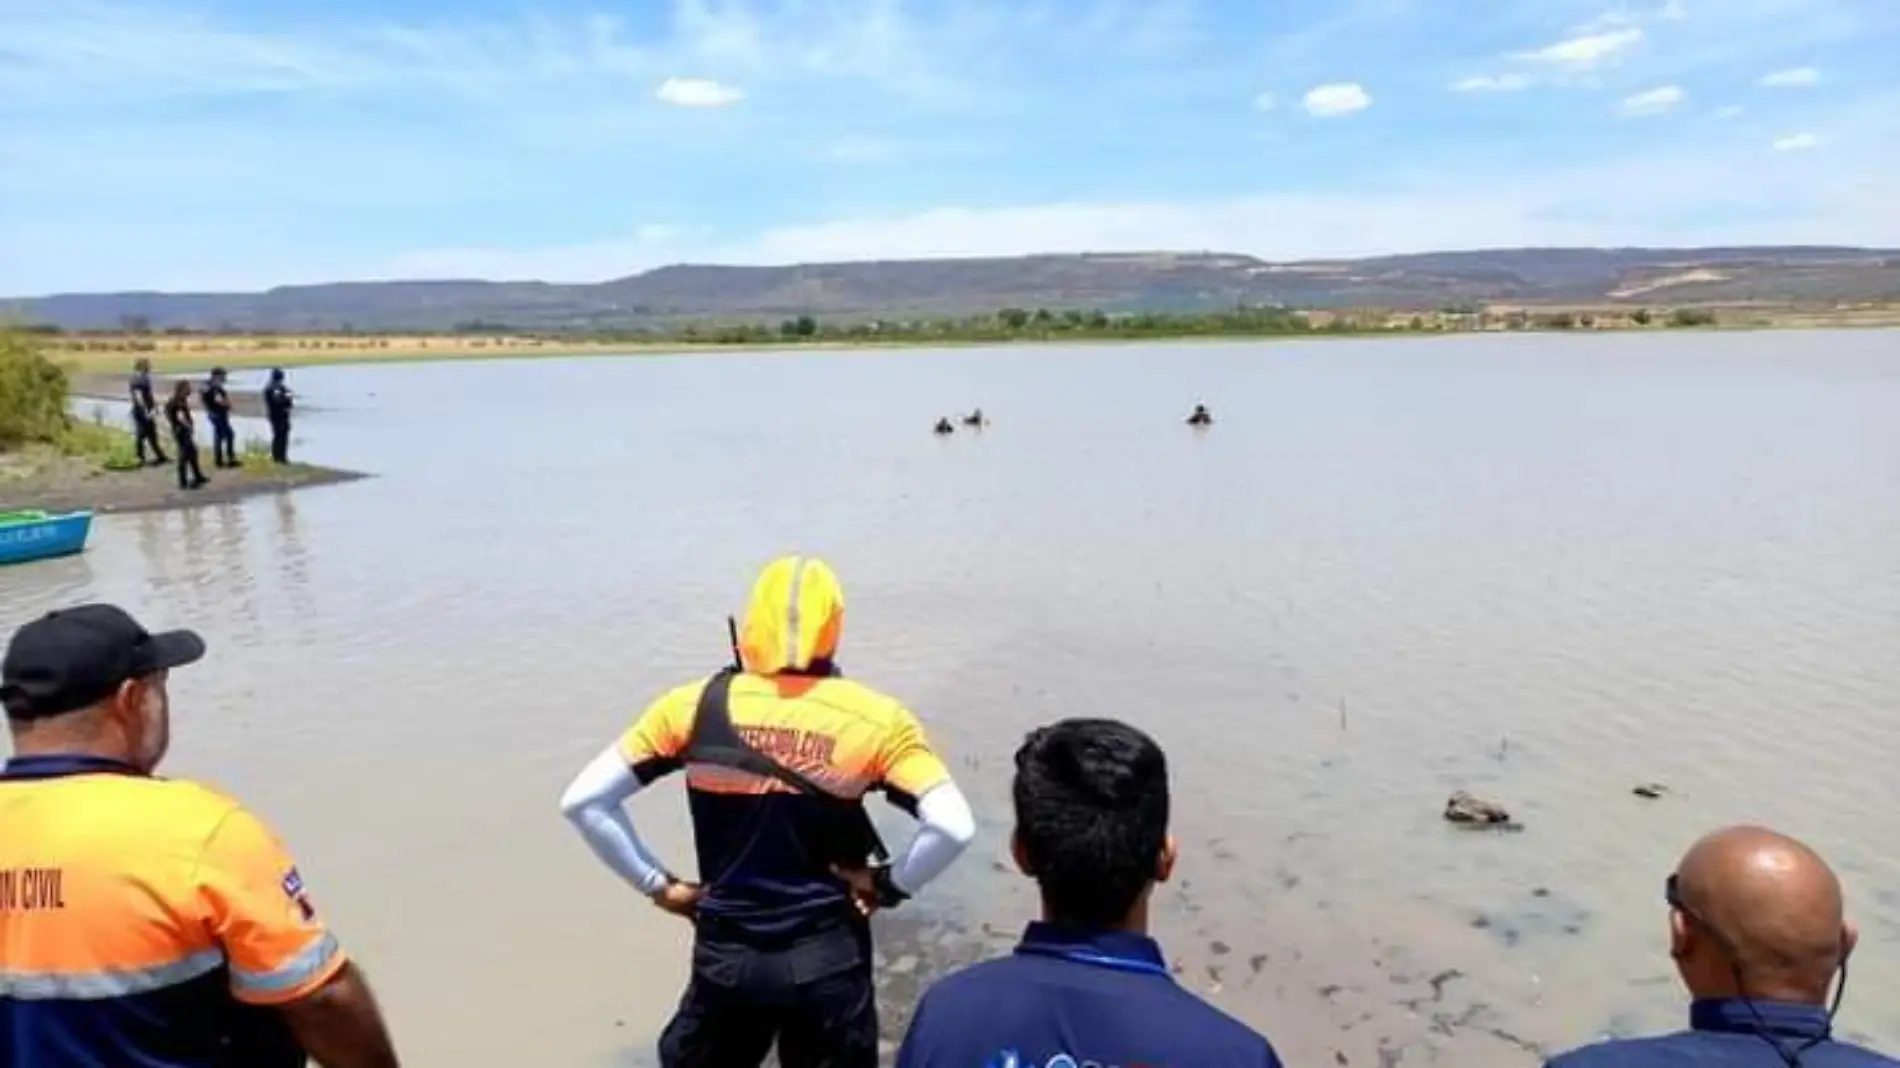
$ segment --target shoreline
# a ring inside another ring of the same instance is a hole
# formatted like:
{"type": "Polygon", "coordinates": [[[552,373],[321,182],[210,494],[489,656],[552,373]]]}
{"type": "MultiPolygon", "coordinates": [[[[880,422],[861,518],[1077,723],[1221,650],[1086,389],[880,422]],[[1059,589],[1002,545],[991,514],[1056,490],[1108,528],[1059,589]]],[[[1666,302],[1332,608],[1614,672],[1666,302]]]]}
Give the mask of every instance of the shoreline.
{"type": "MultiPolygon", "coordinates": [[[[36,509],[51,512],[91,511],[96,515],[178,511],[321,486],[340,485],[374,477],[367,473],[300,463],[281,466],[252,460],[241,450],[239,468],[220,469],[210,466],[209,442],[200,442],[200,460],[210,483],[194,491],[177,487],[175,460],[168,441],[168,464],[120,469],[93,456],[62,453],[48,446],[0,454],[0,508],[36,509]]],[[[121,437],[124,448],[132,449],[130,433],[108,430],[121,437]]]]}
{"type": "MultiPolygon", "coordinates": [[[[1300,331],[1122,334],[1057,331],[996,336],[819,337],[800,340],[744,341],[689,340],[678,338],[617,340],[516,335],[315,335],[281,338],[282,344],[263,348],[266,339],[249,335],[161,336],[101,335],[45,339],[46,353],[72,375],[75,394],[112,402],[122,399],[125,376],[136,358],[149,359],[157,376],[195,376],[221,365],[234,372],[281,368],[458,362],[481,362],[594,357],[749,355],[798,353],[897,352],[902,350],[1150,344],[1260,343],[1539,334],[1567,336],[1882,329],[1900,328],[1900,309],[1880,307],[1849,311],[1763,310],[1759,316],[1739,316],[1711,323],[1677,327],[1659,319],[1647,325],[1549,326],[1532,321],[1521,327],[1412,326],[1392,323],[1343,329],[1316,328],[1300,331]]],[[[262,414],[255,390],[232,390],[239,416],[262,414]]],[[[1494,309],[1490,315],[1551,314],[1551,309],[1494,309]]]]}

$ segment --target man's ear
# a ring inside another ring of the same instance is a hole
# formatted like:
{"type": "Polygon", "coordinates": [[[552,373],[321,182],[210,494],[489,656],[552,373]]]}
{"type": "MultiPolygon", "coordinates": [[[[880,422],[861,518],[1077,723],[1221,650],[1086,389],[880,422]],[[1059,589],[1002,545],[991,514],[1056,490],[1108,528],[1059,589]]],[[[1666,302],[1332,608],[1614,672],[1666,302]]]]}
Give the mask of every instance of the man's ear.
{"type": "Polygon", "coordinates": [[[1670,956],[1677,961],[1686,959],[1693,953],[1695,946],[1694,942],[1695,936],[1690,924],[1682,912],[1671,908],[1670,913],[1670,956]]]}
{"type": "Polygon", "coordinates": [[[1017,867],[1024,875],[1034,878],[1035,874],[1022,839],[1020,833],[1012,830],[1011,841],[1011,853],[1017,867]]]}
{"type": "Polygon", "coordinates": [[[1155,877],[1156,883],[1167,883],[1171,877],[1179,857],[1178,841],[1174,836],[1169,835],[1164,838],[1162,849],[1157,859],[1155,877]]]}
{"type": "Polygon", "coordinates": [[[1858,944],[1858,928],[1852,921],[1844,921],[1841,934],[1842,943],[1841,954],[1841,960],[1843,965],[1858,944]]]}
{"type": "Polygon", "coordinates": [[[148,684],[138,677],[122,682],[112,696],[108,704],[109,717],[124,730],[136,731],[141,727],[144,719],[143,704],[148,684]]]}

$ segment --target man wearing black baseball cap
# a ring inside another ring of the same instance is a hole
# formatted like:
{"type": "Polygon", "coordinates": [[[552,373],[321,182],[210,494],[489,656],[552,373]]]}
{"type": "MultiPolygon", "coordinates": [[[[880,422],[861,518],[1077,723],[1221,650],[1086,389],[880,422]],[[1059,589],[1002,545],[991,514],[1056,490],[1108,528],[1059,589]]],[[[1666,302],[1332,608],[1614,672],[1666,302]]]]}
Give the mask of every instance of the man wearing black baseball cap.
{"type": "Polygon", "coordinates": [[[393,1068],[398,1062],[374,995],[313,908],[294,862],[267,826],[234,801],[198,785],[153,777],[169,745],[168,672],[203,658],[205,642],[188,629],[152,634],[117,606],[90,604],[52,613],[19,629],[0,663],[0,704],[5,708],[15,753],[0,771],[0,1014],[11,1066],[163,1064],[180,1068],[301,1065],[311,1056],[325,1068],[393,1068]]]}

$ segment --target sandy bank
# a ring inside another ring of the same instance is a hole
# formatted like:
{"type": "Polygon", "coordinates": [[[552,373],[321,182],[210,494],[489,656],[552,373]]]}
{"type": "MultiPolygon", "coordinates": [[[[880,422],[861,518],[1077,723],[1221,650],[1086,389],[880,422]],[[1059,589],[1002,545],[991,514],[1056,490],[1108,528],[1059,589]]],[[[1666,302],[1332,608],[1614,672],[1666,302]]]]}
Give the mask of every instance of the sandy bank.
{"type": "Polygon", "coordinates": [[[251,463],[237,469],[212,468],[209,443],[201,443],[199,455],[211,484],[191,492],[177,487],[175,463],[130,470],[107,470],[91,459],[61,455],[47,448],[0,454],[0,508],[33,508],[57,511],[88,509],[105,514],[183,509],[316,486],[343,483],[369,477],[362,473],[302,464],[281,466],[251,463]]]}

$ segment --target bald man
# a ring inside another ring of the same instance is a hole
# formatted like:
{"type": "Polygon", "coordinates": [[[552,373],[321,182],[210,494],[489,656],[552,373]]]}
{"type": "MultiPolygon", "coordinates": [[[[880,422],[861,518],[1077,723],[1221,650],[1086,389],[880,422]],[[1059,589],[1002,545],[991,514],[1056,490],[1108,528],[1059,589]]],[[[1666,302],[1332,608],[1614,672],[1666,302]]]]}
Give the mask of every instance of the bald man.
{"type": "Polygon", "coordinates": [[[1840,881],[1824,860],[1803,843],[1765,828],[1739,825],[1709,834],[1691,846],[1665,884],[1665,899],[1670,909],[1670,953],[1691,996],[1690,1030],[1653,1038],[1609,1041],[1555,1057],[1549,1068],[1670,1068],[1677,1065],[1730,1065],[1751,1068],[1900,1068],[1900,1062],[1831,1037],[1832,1020],[1845,984],[1845,964],[1857,938],[1853,925],[1844,919],[1840,881]],[[1829,999],[1838,972],[1842,983],[1829,999]]]}

